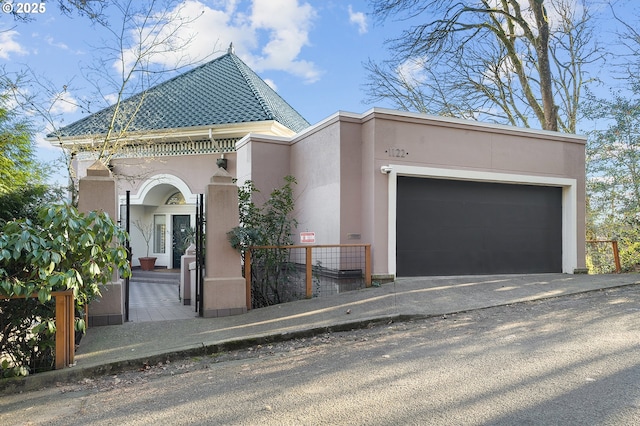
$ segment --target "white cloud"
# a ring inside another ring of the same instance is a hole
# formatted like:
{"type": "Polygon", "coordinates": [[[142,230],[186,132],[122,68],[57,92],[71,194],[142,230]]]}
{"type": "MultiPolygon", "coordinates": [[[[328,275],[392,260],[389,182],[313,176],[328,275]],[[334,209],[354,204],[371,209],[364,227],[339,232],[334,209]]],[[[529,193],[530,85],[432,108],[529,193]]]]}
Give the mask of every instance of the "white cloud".
{"type": "Polygon", "coordinates": [[[75,98],[68,91],[64,91],[53,96],[51,100],[52,104],[51,105],[50,111],[52,115],[63,114],[70,114],[76,112],[79,108],[79,101],[75,98]]]}
{"type": "Polygon", "coordinates": [[[262,49],[260,54],[249,59],[258,71],[268,69],[281,70],[303,78],[307,82],[316,82],[320,77],[321,73],[314,63],[309,61],[298,59],[299,54],[304,46],[310,45],[308,36],[316,16],[316,10],[307,3],[299,4],[298,0],[254,0],[250,18],[251,28],[256,35],[264,34],[268,40],[262,49]]]}
{"type": "Polygon", "coordinates": [[[359,34],[363,34],[367,33],[368,29],[368,25],[365,14],[361,12],[354,12],[350,4],[348,7],[349,18],[349,22],[358,26],[358,30],[359,34]]]}
{"type": "MultiPolygon", "coordinates": [[[[307,82],[315,82],[320,78],[321,72],[314,63],[299,58],[302,48],[309,45],[309,34],[316,16],[314,8],[308,3],[300,4],[299,0],[252,0],[250,8],[240,9],[238,0],[219,0],[211,7],[199,0],[186,0],[172,12],[176,17],[194,21],[182,27],[165,27],[162,31],[167,34],[171,31],[176,31],[171,37],[175,40],[191,40],[187,47],[178,51],[163,52],[150,58],[150,62],[171,68],[182,59],[189,61],[211,59],[213,53],[224,53],[231,42],[234,46],[236,53],[256,71],[275,70],[283,71],[301,78],[307,82]]],[[[125,52],[125,63],[131,64],[136,55],[134,49],[125,52]]],[[[180,20],[173,19],[174,26],[180,20]]],[[[119,69],[120,62],[113,65],[119,69]]]]}
{"type": "Polygon", "coordinates": [[[15,39],[20,34],[14,30],[0,30],[0,59],[9,59],[11,54],[25,55],[27,52],[15,39]]]}
{"type": "Polygon", "coordinates": [[[275,91],[278,91],[277,86],[273,80],[269,79],[264,79],[265,83],[275,91]]]}
{"type": "MultiPolygon", "coordinates": [[[[583,5],[576,0],[557,0],[548,3],[544,9],[551,31],[555,31],[561,29],[563,22],[562,16],[568,14],[578,16],[584,12],[583,5]]],[[[520,11],[524,19],[529,26],[535,29],[535,17],[528,0],[518,0],[520,11]]],[[[503,9],[502,3],[498,0],[492,0],[488,3],[493,7],[503,9]]],[[[516,35],[522,35],[522,30],[520,26],[516,26],[516,35]]],[[[600,7],[596,4],[592,6],[596,9],[600,7]]],[[[511,10],[511,6],[508,8],[511,10]]]]}
{"type": "Polygon", "coordinates": [[[58,42],[51,36],[46,36],[45,39],[46,43],[51,46],[54,47],[64,50],[69,50],[69,46],[62,42],[58,42]]]}
{"type": "Polygon", "coordinates": [[[110,93],[112,94],[108,94],[104,95],[104,98],[107,105],[112,105],[116,103],[118,99],[118,94],[116,93],[110,93]]]}
{"type": "MultiPolygon", "coordinates": [[[[139,43],[141,38],[146,40],[143,48],[156,52],[145,57],[146,63],[159,65],[169,69],[191,63],[197,63],[205,59],[209,59],[216,53],[222,52],[224,47],[221,41],[221,35],[233,39],[246,39],[242,27],[234,27],[230,25],[231,13],[226,12],[231,8],[233,12],[235,0],[229,0],[220,5],[224,10],[213,9],[197,0],[187,0],[177,5],[174,10],[166,11],[167,16],[161,17],[155,16],[145,24],[145,29],[142,36],[136,32],[141,28],[131,28],[128,34],[130,38],[129,43],[135,46],[139,43]],[[174,47],[160,43],[164,40],[168,40],[174,47]]],[[[123,52],[123,61],[115,61],[113,67],[121,73],[122,62],[125,64],[125,69],[129,69],[140,56],[137,48],[131,47],[123,52]]]]}
{"type": "Polygon", "coordinates": [[[59,147],[54,145],[57,142],[50,142],[45,139],[47,134],[52,133],[52,128],[51,130],[49,125],[45,131],[39,132],[34,135],[34,140],[37,146],[43,150],[48,151],[52,151],[54,150],[58,152],[60,151],[59,147]]]}
{"type": "Polygon", "coordinates": [[[409,58],[398,66],[395,71],[399,78],[409,85],[420,85],[427,81],[427,75],[425,71],[426,65],[426,59],[422,58],[409,58]]]}

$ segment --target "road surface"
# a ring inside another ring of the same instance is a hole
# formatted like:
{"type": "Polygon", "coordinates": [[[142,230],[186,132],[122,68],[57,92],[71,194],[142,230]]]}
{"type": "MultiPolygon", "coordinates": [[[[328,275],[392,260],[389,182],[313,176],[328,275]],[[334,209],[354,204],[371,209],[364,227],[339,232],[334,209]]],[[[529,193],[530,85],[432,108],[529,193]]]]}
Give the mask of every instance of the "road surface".
{"type": "Polygon", "coordinates": [[[212,356],[142,367],[138,371],[90,379],[29,393],[0,398],[0,425],[185,425],[190,424],[215,425],[640,425],[640,285],[545,300],[402,323],[393,323],[361,330],[323,335],[212,356]]]}

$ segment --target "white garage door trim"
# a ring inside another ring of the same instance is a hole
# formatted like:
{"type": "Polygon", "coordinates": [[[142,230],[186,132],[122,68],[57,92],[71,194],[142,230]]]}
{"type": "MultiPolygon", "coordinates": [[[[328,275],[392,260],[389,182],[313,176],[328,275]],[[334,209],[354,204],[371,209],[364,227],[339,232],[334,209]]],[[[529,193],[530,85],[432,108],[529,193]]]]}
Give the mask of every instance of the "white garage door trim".
{"type": "Polygon", "coordinates": [[[382,168],[383,173],[387,173],[389,178],[388,185],[388,267],[389,273],[395,276],[396,272],[396,240],[397,176],[407,176],[442,179],[513,184],[562,187],[562,272],[572,274],[577,267],[577,179],[542,176],[525,175],[479,171],[447,169],[389,164],[382,168]]]}

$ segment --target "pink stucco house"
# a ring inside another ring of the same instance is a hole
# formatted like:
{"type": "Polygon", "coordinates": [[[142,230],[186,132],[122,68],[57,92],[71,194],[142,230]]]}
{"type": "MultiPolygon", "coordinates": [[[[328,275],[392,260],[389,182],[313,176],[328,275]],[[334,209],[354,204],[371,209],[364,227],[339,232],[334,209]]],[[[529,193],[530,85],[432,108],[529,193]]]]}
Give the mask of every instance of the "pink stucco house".
{"type": "Polygon", "coordinates": [[[373,274],[379,277],[513,273],[573,272],[585,269],[585,137],[379,109],[373,109],[362,114],[340,112],[290,137],[249,134],[236,143],[235,171],[239,180],[251,179],[267,191],[289,173],[297,178],[297,205],[299,229],[314,230],[318,244],[363,242],[372,244],[373,274]]]}
{"type": "MultiPolygon", "coordinates": [[[[298,180],[296,212],[300,230],[314,231],[317,244],[362,243],[372,244],[373,274],[380,279],[406,276],[553,272],[572,273],[585,269],[585,137],[374,108],[362,114],[339,112],[314,125],[310,124],[231,51],[223,56],[147,91],[140,118],[133,125],[127,147],[115,154],[111,163],[121,205],[126,191],[131,191],[131,219],[153,224],[151,251],[160,267],[178,268],[180,252],[173,251],[175,234],[194,224],[197,194],[203,193],[222,158],[226,161],[226,170],[241,183],[251,178],[263,194],[282,184],[282,177],[291,174],[298,180]]],[[[108,108],[64,128],[49,138],[76,154],[76,165],[80,178],[95,160],[94,143],[104,131],[104,122],[111,112],[108,108]]],[[[134,264],[147,248],[137,230],[131,230],[134,264]]]]}

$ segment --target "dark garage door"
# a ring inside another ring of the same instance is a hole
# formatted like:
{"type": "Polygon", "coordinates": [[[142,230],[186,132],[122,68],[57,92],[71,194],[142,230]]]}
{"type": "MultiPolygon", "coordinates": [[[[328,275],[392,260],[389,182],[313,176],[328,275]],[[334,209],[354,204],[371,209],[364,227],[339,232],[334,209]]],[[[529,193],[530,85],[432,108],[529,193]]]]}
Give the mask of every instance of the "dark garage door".
{"type": "Polygon", "coordinates": [[[562,272],[562,187],[552,187],[404,177],[399,176],[397,187],[397,248],[396,267],[398,276],[466,275],[474,274],[531,273],[562,272]]]}

